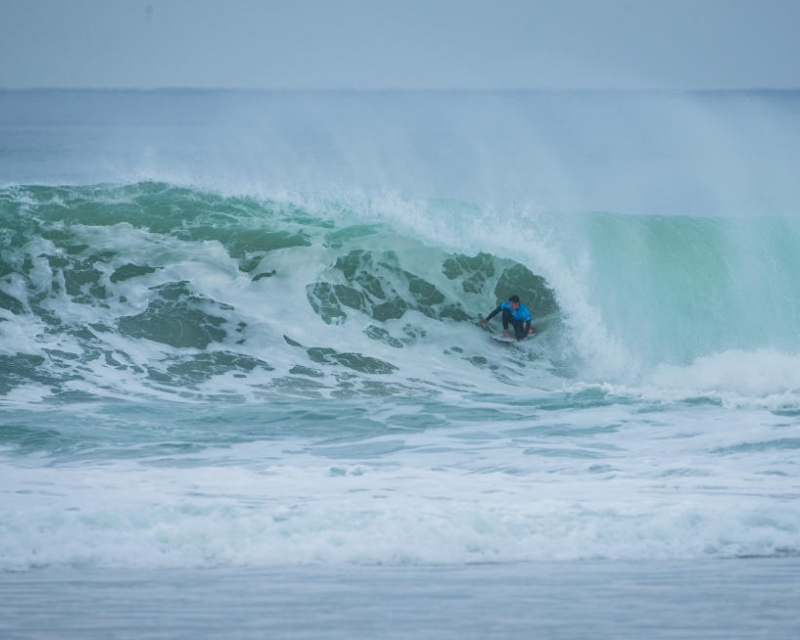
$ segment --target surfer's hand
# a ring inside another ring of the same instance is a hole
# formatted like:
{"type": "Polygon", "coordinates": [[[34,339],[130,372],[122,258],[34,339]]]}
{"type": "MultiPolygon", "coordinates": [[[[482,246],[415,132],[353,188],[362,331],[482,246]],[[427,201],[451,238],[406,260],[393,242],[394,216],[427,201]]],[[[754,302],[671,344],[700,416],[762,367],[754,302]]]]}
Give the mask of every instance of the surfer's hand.
{"type": "Polygon", "coordinates": [[[536,329],[534,327],[530,327],[528,331],[529,334],[532,335],[535,333],[536,333],[536,329]]]}
{"type": "Polygon", "coordinates": [[[483,325],[488,323],[488,320],[484,318],[481,318],[479,321],[479,323],[483,325]]]}

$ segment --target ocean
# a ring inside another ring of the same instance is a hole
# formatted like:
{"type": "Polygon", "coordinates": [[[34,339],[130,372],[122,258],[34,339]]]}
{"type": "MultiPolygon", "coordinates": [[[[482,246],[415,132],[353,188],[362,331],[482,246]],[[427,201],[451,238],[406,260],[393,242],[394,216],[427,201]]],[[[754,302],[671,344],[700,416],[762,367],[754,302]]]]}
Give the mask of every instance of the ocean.
{"type": "Polygon", "coordinates": [[[800,92],[437,91],[0,91],[0,632],[4,638],[643,638],[796,638],[800,624],[800,92]],[[537,336],[509,346],[489,339],[503,330],[498,316],[483,328],[477,321],[514,293],[530,308],[537,336]]]}

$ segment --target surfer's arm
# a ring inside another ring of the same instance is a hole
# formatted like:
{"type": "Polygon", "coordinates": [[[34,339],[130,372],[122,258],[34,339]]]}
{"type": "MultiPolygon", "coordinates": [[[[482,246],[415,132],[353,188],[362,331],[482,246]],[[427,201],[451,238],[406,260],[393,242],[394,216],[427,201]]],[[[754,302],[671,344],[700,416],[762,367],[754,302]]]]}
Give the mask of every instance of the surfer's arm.
{"type": "Polygon", "coordinates": [[[482,325],[483,324],[488,323],[493,317],[499,313],[500,313],[502,307],[500,306],[499,306],[489,314],[486,318],[481,320],[482,325]]]}
{"type": "Polygon", "coordinates": [[[524,306],[525,320],[525,330],[528,335],[535,333],[535,328],[532,328],[532,317],[529,310],[527,306],[524,306]]]}

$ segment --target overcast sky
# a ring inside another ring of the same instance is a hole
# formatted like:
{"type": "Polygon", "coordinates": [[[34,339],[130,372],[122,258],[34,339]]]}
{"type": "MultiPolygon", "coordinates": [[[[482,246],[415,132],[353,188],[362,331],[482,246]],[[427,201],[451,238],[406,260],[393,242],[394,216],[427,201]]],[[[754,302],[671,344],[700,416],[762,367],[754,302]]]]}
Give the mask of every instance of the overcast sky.
{"type": "Polygon", "coordinates": [[[0,87],[91,87],[128,88],[189,87],[378,89],[383,88],[800,88],[800,0],[0,0],[0,87]]]}

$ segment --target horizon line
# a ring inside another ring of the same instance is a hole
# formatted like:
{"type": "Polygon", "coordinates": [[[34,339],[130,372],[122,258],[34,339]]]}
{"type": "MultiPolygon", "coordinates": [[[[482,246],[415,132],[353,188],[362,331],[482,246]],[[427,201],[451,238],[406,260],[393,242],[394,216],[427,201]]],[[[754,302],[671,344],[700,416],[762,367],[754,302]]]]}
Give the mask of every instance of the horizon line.
{"type": "Polygon", "coordinates": [[[341,93],[412,93],[417,92],[440,93],[522,93],[526,92],[571,93],[758,93],[788,93],[800,91],[800,87],[711,87],[707,88],[695,87],[684,88],[664,87],[526,87],[375,87],[368,88],[348,87],[216,87],[166,85],[155,87],[48,86],[12,87],[0,86],[1,92],[45,92],[49,91],[102,92],[133,92],[144,93],[177,92],[286,93],[296,92],[341,93]]]}

